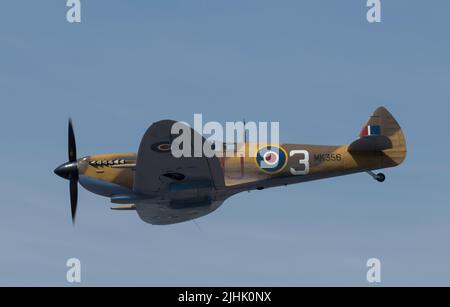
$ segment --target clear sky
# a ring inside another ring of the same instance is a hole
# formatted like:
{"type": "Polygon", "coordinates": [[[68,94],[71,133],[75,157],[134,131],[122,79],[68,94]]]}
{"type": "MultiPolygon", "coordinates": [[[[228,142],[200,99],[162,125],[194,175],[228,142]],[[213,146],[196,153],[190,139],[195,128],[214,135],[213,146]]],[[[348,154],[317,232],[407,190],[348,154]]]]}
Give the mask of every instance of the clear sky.
{"type": "Polygon", "coordinates": [[[272,286],[323,285],[366,285],[366,259],[377,256],[382,262],[382,285],[450,285],[450,203],[449,199],[450,149],[447,124],[450,111],[450,78],[449,1],[382,0],[382,23],[370,25],[366,20],[366,1],[170,0],[152,1],[82,0],[82,24],[69,24],[65,18],[65,1],[31,1],[7,0],[0,3],[0,136],[1,142],[0,285],[66,285],[66,259],[77,256],[82,262],[82,285],[272,286]],[[203,119],[222,122],[242,120],[280,121],[281,141],[294,143],[341,144],[353,141],[369,115],[379,104],[387,107],[399,121],[407,137],[408,157],[400,167],[385,170],[387,178],[384,184],[376,183],[367,173],[236,195],[215,212],[198,220],[170,226],[152,226],[141,221],[135,212],[111,212],[109,200],[80,189],[77,226],[71,227],[68,182],[54,175],[52,169],[67,160],[67,116],[73,116],[79,156],[98,153],[136,151],[143,133],[152,122],[166,118],[192,122],[194,113],[203,113],[203,119]]]}

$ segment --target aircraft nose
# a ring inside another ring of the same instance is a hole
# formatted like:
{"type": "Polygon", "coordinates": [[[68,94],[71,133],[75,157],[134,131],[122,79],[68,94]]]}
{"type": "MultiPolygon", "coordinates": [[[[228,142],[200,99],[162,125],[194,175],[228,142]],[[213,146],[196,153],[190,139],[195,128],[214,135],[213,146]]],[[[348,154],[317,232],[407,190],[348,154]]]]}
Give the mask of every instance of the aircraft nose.
{"type": "Polygon", "coordinates": [[[69,179],[74,175],[78,175],[78,166],[76,161],[74,162],[68,162],[61,165],[57,167],[54,171],[55,174],[65,179],[69,179]]]}

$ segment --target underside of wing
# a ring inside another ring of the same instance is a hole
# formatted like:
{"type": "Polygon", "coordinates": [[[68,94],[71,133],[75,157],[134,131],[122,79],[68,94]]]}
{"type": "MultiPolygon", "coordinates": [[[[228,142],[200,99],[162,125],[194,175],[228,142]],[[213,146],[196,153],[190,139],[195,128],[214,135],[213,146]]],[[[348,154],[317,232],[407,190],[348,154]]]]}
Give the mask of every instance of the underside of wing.
{"type": "MultiPolygon", "coordinates": [[[[136,168],[133,189],[135,193],[142,195],[164,195],[177,198],[183,198],[183,192],[187,198],[193,198],[204,197],[201,195],[190,195],[199,189],[205,189],[205,187],[212,189],[220,188],[224,186],[224,178],[222,169],[219,161],[216,156],[211,158],[203,157],[176,157],[172,154],[171,147],[173,140],[178,136],[171,133],[172,126],[177,122],[171,120],[163,120],[153,124],[146,132],[142,139],[137,156],[136,168]]],[[[206,140],[191,128],[186,126],[190,130],[192,138],[199,137],[204,142],[206,140]]]]}
{"type": "Polygon", "coordinates": [[[187,203],[188,206],[178,207],[174,207],[171,205],[165,204],[161,202],[139,202],[134,205],[139,216],[144,222],[155,225],[164,225],[173,224],[195,219],[208,214],[217,209],[224,201],[213,201],[206,203],[187,203]]]}

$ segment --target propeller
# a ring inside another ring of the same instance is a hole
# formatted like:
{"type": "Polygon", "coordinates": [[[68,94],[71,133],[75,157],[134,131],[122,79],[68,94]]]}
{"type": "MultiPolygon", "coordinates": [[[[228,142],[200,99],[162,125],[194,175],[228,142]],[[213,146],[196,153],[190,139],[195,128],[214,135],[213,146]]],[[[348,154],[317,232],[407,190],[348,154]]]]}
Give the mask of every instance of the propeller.
{"type": "Polygon", "coordinates": [[[68,131],[68,152],[69,162],[75,162],[76,160],[76,145],[74,132],[73,127],[72,120],[73,119],[69,118],[68,131]]]}
{"type": "Polygon", "coordinates": [[[71,209],[72,223],[75,224],[75,220],[77,207],[78,189],[78,164],[76,156],[76,145],[74,132],[73,127],[72,121],[69,117],[68,130],[68,159],[69,161],[57,167],[54,171],[54,173],[61,177],[70,181],[70,199],[71,209]]]}

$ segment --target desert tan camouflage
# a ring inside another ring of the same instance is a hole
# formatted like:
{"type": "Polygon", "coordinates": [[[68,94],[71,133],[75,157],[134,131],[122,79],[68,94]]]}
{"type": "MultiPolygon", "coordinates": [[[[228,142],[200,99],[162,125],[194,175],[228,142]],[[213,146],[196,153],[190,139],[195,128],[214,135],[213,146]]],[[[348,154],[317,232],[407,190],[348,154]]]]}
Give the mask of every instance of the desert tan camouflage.
{"type": "MultiPolygon", "coordinates": [[[[247,155],[236,156],[236,147],[232,152],[226,150],[222,156],[209,158],[203,157],[198,158],[190,157],[174,158],[168,149],[172,138],[170,128],[174,121],[165,120],[153,124],[147,131],[142,140],[138,153],[119,153],[92,155],[64,164],[55,170],[58,175],[71,180],[71,192],[75,191],[74,184],[79,181],[81,185],[91,192],[110,198],[113,203],[122,204],[112,209],[125,210],[137,210],[139,215],[144,221],[154,224],[171,224],[196,218],[214,211],[227,198],[239,192],[272,187],[368,171],[377,181],[384,181],[385,175],[372,173],[373,170],[397,166],[404,161],[407,152],[404,134],[394,117],[383,107],[378,107],[364,125],[359,138],[350,144],[334,146],[298,144],[261,145],[250,143],[236,144],[238,148],[249,154],[253,148],[258,154],[255,158],[247,155]]],[[[76,198],[71,194],[73,218],[76,210],[76,198]]],[[[71,147],[70,126],[69,131],[69,153],[71,147]]]]}

